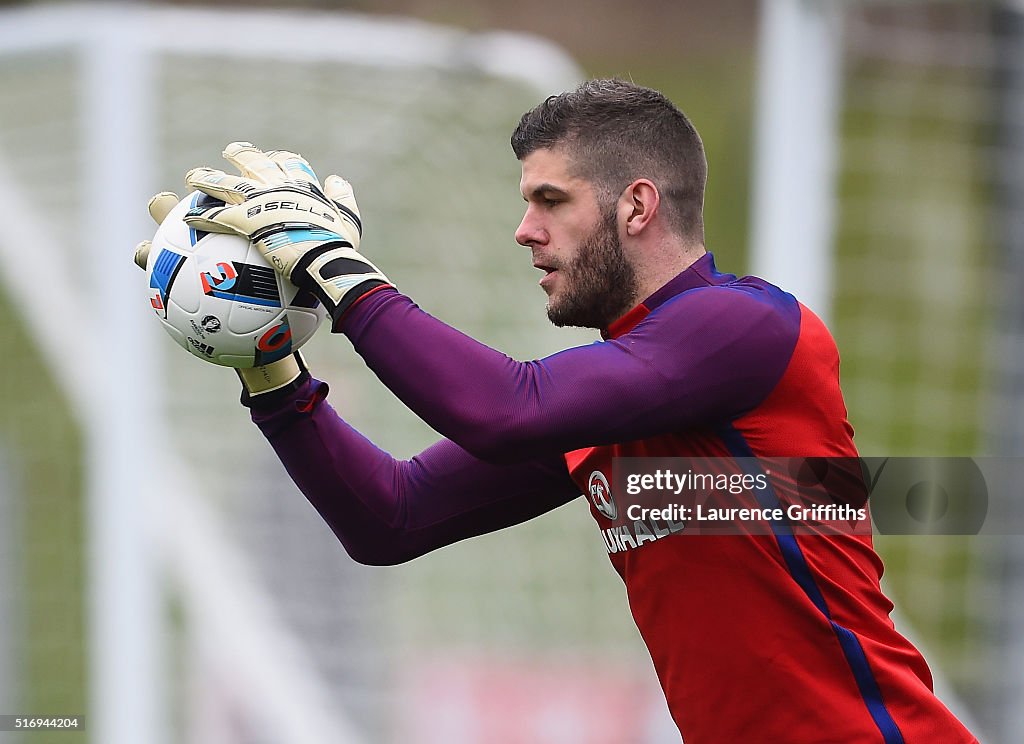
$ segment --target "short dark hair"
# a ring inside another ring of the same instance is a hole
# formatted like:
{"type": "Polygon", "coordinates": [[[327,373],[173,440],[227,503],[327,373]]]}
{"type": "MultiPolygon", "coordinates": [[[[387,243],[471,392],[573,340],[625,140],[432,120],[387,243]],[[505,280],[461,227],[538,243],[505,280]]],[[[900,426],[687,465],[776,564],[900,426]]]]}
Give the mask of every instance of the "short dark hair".
{"type": "Polygon", "coordinates": [[[619,79],[595,79],[583,83],[573,90],[549,98],[523,115],[511,138],[512,148],[520,161],[537,149],[564,148],[571,160],[573,175],[586,179],[600,188],[609,199],[617,197],[625,187],[638,178],[649,178],[658,188],[670,227],[682,237],[703,242],[703,205],[707,166],[702,142],[690,119],[660,92],[619,79]]]}

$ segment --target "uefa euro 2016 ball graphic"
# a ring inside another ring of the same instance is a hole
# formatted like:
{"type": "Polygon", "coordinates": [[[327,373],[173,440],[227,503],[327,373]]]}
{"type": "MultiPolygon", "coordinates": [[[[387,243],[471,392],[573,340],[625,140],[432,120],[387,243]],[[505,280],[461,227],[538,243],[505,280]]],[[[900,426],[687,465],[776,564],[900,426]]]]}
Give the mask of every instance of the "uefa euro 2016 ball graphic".
{"type": "Polygon", "coordinates": [[[146,265],[151,305],[164,328],[178,344],[197,357],[216,364],[241,368],[259,366],[284,358],[305,343],[314,334],[327,312],[310,292],[300,290],[285,278],[278,275],[249,241],[237,235],[208,233],[192,229],[182,220],[189,209],[204,202],[217,203],[205,195],[195,191],[180,201],[159,227],[154,237],[146,265]]]}

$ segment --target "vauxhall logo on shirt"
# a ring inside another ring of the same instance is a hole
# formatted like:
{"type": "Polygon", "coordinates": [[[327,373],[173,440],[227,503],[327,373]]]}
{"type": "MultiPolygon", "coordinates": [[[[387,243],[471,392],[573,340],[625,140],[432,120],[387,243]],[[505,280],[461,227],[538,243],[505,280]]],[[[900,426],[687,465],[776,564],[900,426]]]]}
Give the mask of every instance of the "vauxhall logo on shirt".
{"type": "MultiPolygon", "coordinates": [[[[654,541],[683,530],[685,525],[681,522],[648,518],[641,520],[624,520],[614,526],[602,530],[602,537],[609,554],[616,553],[640,547],[649,541],[654,541]]],[[[593,470],[588,479],[588,496],[595,509],[606,519],[616,522],[619,516],[619,509],[615,501],[607,478],[601,470],[593,470]]]]}
{"type": "Polygon", "coordinates": [[[611,520],[616,520],[618,512],[611,494],[611,490],[607,479],[600,470],[595,470],[590,475],[588,483],[589,498],[595,507],[602,515],[611,520]]]}

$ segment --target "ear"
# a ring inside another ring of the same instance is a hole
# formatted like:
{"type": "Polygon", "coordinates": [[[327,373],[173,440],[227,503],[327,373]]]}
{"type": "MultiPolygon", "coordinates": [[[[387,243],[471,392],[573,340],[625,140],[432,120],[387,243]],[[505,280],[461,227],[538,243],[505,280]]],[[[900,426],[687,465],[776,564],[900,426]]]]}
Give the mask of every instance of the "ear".
{"type": "Polygon", "coordinates": [[[619,215],[625,218],[626,235],[635,236],[641,233],[656,216],[660,206],[660,194],[654,183],[648,179],[642,178],[634,181],[625,188],[619,199],[619,215]]]}

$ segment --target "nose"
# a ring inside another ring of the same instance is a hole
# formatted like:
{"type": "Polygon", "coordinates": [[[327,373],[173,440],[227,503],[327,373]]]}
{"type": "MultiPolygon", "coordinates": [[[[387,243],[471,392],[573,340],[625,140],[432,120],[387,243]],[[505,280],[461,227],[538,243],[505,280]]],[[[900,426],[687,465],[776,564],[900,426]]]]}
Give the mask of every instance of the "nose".
{"type": "Polygon", "coordinates": [[[515,241],[521,245],[529,247],[539,244],[544,244],[547,239],[546,231],[543,230],[536,219],[532,207],[528,207],[521,222],[515,232],[515,241]]]}

